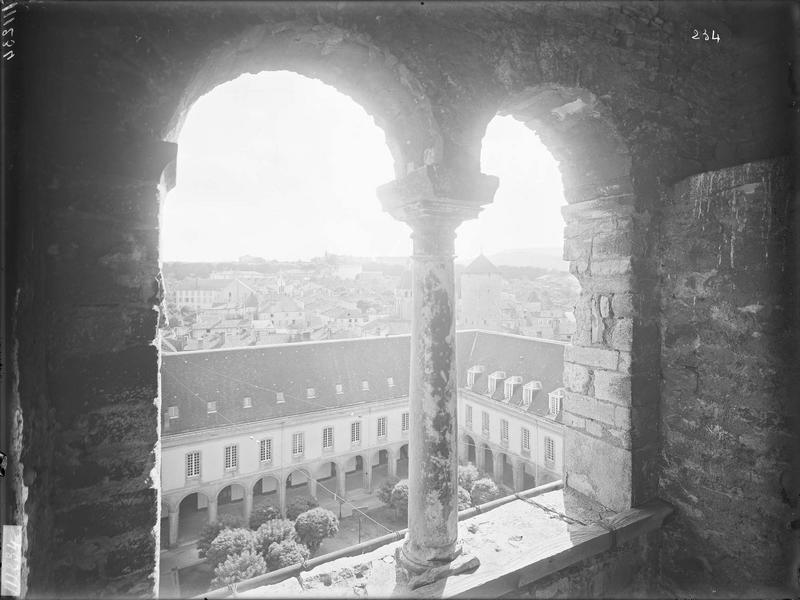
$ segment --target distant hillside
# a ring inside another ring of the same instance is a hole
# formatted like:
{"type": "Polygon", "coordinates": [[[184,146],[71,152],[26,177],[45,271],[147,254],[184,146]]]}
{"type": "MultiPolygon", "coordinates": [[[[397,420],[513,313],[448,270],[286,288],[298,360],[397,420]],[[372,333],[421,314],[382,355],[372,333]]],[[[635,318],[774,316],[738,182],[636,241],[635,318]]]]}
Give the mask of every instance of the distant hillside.
{"type": "Polygon", "coordinates": [[[536,267],[549,270],[569,271],[569,262],[562,260],[562,247],[546,247],[544,248],[533,248],[508,250],[487,256],[497,266],[504,265],[522,267],[536,267]]]}

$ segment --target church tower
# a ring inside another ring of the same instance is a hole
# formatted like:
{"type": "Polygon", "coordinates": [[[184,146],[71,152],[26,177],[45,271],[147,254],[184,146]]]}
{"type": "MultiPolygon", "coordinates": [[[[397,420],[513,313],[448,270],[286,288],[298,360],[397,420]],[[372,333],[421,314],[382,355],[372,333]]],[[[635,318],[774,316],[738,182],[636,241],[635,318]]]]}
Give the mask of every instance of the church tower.
{"type": "Polygon", "coordinates": [[[476,328],[497,331],[501,331],[501,304],[503,280],[500,273],[494,264],[481,254],[466,268],[461,277],[461,285],[462,317],[461,328],[468,329],[476,328]]]}

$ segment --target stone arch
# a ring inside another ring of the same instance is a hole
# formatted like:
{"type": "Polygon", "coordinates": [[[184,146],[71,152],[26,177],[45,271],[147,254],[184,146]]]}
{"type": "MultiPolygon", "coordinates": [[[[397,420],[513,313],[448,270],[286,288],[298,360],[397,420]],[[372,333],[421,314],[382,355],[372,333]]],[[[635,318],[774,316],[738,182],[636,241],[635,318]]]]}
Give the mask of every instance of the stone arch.
{"type": "Polygon", "coordinates": [[[463,442],[466,449],[465,454],[465,458],[467,463],[477,464],[477,453],[475,440],[472,436],[468,434],[464,434],[463,438],[463,442]]]}
{"type": "Polygon", "coordinates": [[[255,508],[262,505],[271,504],[276,507],[280,507],[280,498],[281,482],[279,476],[275,474],[261,474],[258,478],[251,482],[250,487],[253,494],[253,507],[255,508]],[[266,480],[272,480],[273,485],[266,480]]]}
{"type": "Polygon", "coordinates": [[[362,452],[350,456],[343,462],[343,466],[345,481],[345,493],[363,489],[368,489],[369,485],[369,453],[362,452]],[[347,470],[352,467],[352,470],[347,470]]]}
{"type": "Polygon", "coordinates": [[[312,470],[316,484],[316,496],[320,503],[326,500],[333,500],[338,493],[338,479],[341,468],[339,464],[333,460],[329,460],[318,463],[312,470]]]}
{"type": "Polygon", "coordinates": [[[631,155],[626,143],[617,129],[610,111],[603,101],[590,91],[583,88],[547,83],[528,87],[524,90],[507,97],[500,106],[497,114],[510,115],[519,120],[536,133],[558,162],[567,203],[571,204],[606,196],[632,193],[631,174],[631,155]]]}
{"type": "Polygon", "coordinates": [[[408,477],[409,450],[409,446],[407,443],[400,446],[398,449],[396,457],[396,476],[402,479],[408,477]]]}
{"type": "Polygon", "coordinates": [[[204,526],[216,518],[216,514],[213,510],[214,500],[203,490],[194,490],[181,495],[177,504],[178,510],[178,520],[176,542],[180,544],[198,538],[204,526]]]}
{"type": "Polygon", "coordinates": [[[175,142],[190,108],[197,99],[219,85],[246,73],[286,70],[322,81],[350,97],[365,109],[386,134],[386,142],[394,159],[396,176],[402,178],[407,172],[441,160],[443,143],[440,129],[423,88],[406,66],[388,52],[374,43],[368,35],[354,32],[329,24],[290,21],[278,24],[263,24],[248,28],[237,37],[214,49],[194,74],[163,134],[166,140],[175,142]]]}
{"type": "Polygon", "coordinates": [[[226,515],[242,518],[246,516],[245,501],[249,488],[248,482],[232,481],[219,488],[216,494],[218,516],[222,517],[226,515]]]}
{"type": "Polygon", "coordinates": [[[485,443],[481,445],[480,451],[482,458],[483,463],[483,467],[482,471],[487,474],[487,476],[494,478],[495,475],[494,470],[494,453],[492,449],[485,443]]]}
{"type": "Polygon", "coordinates": [[[632,417],[610,421],[604,416],[620,408],[657,414],[659,404],[658,357],[651,349],[660,343],[657,320],[642,308],[656,298],[656,263],[649,254],[656,241],[646,208],[652,201],[652,181],[635,183],[632,153],[603,97],[583,88],[542,82],[505,97],[498,106],[499,114],[513,116],[535,131],[558,162],[567,206],[562,209],[566,224],[563,257],[570,262],[570,271],[578,280],[582,289],[575,309],[576,331],[571,344],[565,347],[564,381],[567,395],[564,400],[564,472],[571,487],[619,511],[650,499],[657,487],[655,443],[651,435],[631,428],[632,417]],[[592,398],[580,405],[596,407],[595,419],[604,431],[590,433],[582,424],[586,420],[568,418],[573,405],[578,406],[578,395],[592,398]],[[598,462],[614,465],[612,473],[595,466],[598,462]],[[632,407],[632,396],[637,396],[637,408],[632,407]]]}

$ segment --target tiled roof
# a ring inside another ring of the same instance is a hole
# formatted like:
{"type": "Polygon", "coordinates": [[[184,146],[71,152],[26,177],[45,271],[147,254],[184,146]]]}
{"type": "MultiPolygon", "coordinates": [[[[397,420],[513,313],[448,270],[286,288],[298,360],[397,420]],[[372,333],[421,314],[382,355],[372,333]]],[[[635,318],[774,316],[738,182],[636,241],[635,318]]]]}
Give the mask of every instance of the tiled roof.
{"type": "MultiPolygon", "coordinates": [[[[410,335],[400,335],[386,338],[364,338],[284,344],[269,346],[162,354],[162,405],[164,410],[173,405],[179,405],[180,418],[171,421],[164,435],[313,412],[326,409],[407,396],[409,387],[410,335]],[[217,414],[207,414],[208,401],[217,401],[217,414]],[[252,408],[243,408],[243,397],[252,398],[252,408]],[[285,403],[276,403],[276,392],[284,392],[285,403]],[[344,388],[344,395],[335,394],[335,385],[341,383],[344,388]],[[316,398],[307,399],[307,388],[315,388],[316,398]],[[369,392],[360,391],[362,380],[369,381],[369,392]],[[393,377],[394,387],[388,388],[387,377],[393,377]]],[[[504,370],[508,376],[521,375],[523,384],[533,379],[542,381],[543,389],[535,395],[530,411],[543,415],[547,413],[547,393],[561,386],[564,344],[484,331],[464,331],[457,333],[458,386],[465,386],[467,368],[477,364],[485,365],[485,373],[477,379],[473,391],[486,393],[486,377],[495,370],[504,370]]],[[[522,386],[518,386],[512,403],[521,404],[522,386]]],[[[503,388],[501,384],[495,397],[501,403],[503,388]]]]}
{"type": "Polygon", "coordinates": [[[563,386],[562,380],[564,348],[567,344],[513,335],[480,331],[460,332],[457,344],[459,371],[459,388],[466,385],[466,373],[471,366],[484,365],[484,372],[476,376],[472,391],[488,397],[488,376],[496,371],[505,371],[506,377],[521,376],[522,384],[515,387],[514,394],[508,403],[503,402],[504,396],[503,380],[499,382],[492,398],[499,403],[522,408],[523,386],[530,381],[536,380],[542,382],[542,389],[534,392],[533,400],[527,411],[544,417],[548,412],[548,393],[563,386]]]}

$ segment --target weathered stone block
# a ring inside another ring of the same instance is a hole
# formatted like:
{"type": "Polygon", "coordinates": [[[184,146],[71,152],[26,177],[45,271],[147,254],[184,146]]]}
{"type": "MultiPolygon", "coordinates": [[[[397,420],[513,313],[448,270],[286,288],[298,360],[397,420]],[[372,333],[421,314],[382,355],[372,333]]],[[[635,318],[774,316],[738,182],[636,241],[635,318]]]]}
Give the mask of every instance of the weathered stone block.
{"type": "Polygon", "coordinates": [[[620,353],[615,350],[608,350],[599,348],[575,346],[567,346],[565,353],[565,362],[570,362],[598,368],[614,370],[619,367],[620,353]]]}
{"type": "Polygon", "coordinates": [[[591,249],[593,260],[598,259],[602,260],[607,259],[622,258],[629,257],[632,253],[633,247],[632,236],[630,232],[624,231],[597,235],[592,242],[591,249]]]}
{"type": "Polygon", "coordinates": [[[566,391],[564,401],[564,411],[574,413],[586,417],[595,418],[596,412],[596,399],[592,397],[566,391]]]}
{"type": "Polygon", "coordinates": [[[594,394],[596,398],[625,406],[631,405],[631,376],[617,371],[601,370],[594,371],[594,394]]]}
{"type": "Polygon", "coordinates": [[[585,394],[587,393],[591,382],[591,372],[586,366],[573,363],[564,363],[564,373],[563,377],[564,385],[569,391],[585,394]]]}
{"type": "Polygon", "coordinates": [[[615,405],[611,403],[600,401],[596,401],[596,413],[594,418],[607,424],[614,425],[615,423],[614,417],[615,413],[615,405]]]}
{"type": "Polygon", "coordinates": [[[563,420],[564,424],[568,427],[580,429],[584,429],[586,425],[586,420],[571,413],[565,411],[563,414],[563,420]]]}
{"type": "Polygon", "coordinates": [[[631,350],[633,343],[633,319],[627,318],[623,318],[616,321],[610,335],[610,343],[611,347],[621,350],[631,350]]]}
{"type": "Polygon", "coordinates": [[[631,462],[631,452],[574,429],[567,429],[565,433],[565,472],[568,486],[612,509],[618,511],[630,508],[632,495],[631,462]]]}
{"type": "Polygon", "coordinates": [[[598,422],[588,418],[585,422],[585,428],[587,432],[594,436],[598,438],[603,438],[603,427],[598,422]]]}
{"type": "Polygon", "coordinates": [[[632,259],[629,257],[617,259],[593,260],[591,264],[591,274],[594,276],[614,276],[627,275],[632,272],[632,259]]]}

